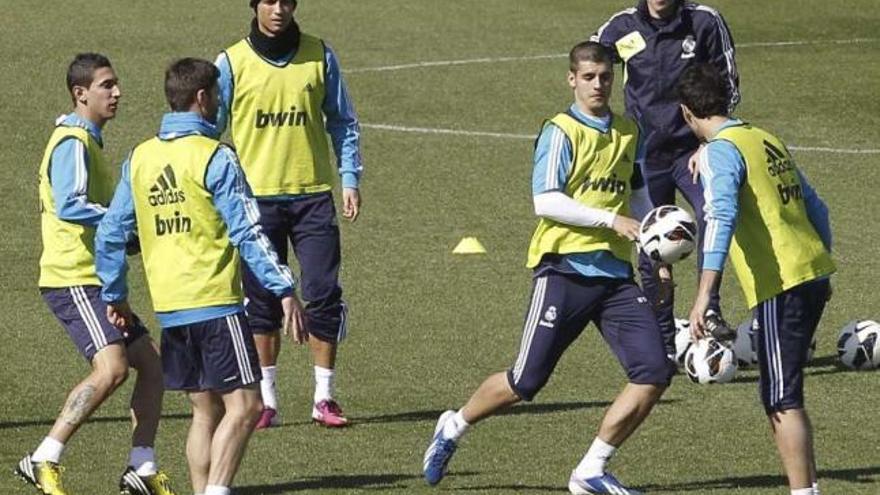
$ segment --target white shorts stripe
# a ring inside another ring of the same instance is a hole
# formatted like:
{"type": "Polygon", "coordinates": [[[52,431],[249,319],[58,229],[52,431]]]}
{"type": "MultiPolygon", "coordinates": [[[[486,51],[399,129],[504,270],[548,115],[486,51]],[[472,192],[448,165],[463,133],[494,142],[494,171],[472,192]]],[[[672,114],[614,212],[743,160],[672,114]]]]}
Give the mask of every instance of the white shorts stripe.
{"type": "Polygon", "coordinates": [[[520,352],[513,370],[513,380],[516,384],[520,379],[526,363],[532,340],[540,318],[540,311],[543,305],[545,297],[547,280],[547,275],[538,278],[535,283],[535,287],[527,319],[523,329],[523,335],[521,343],[520,352]]]}
{"type": "Polygon", "coordinates": [[[767,363],[767,379],[769,383],[768,392],[769,406],[773,407],[775,403],[773,391],[775,390],[776,379],[775,375],[776,367],[774,362],[773,341],[773,336],[770,324],[770,301],[765,301],[762,305],[762,322],[764,333],[765,358],[767,363]]]}
{"type": "Polygon", "coordinates": [[[100,324],[88,300],[88,298],[81,286],[76,286],[69,289],[72,297],[77,307],[79,313],[90,335],[92,341],[95,346],[95,350],[97,351],[107,346],[107,341],[100,324]]]}
{"type": "Polygon", "coordinates": [[[249,384],[254,382],[254,378],[252,372],[243,339],[242,331],[234,314],[226,317],[227,325],[229,329],[234,348],[236,358],[243,384],[249,384]]]}
{"type": "Polygon", "coordinates": [[[781,402],[784,396],[784,377],[782,361],[783,357],[781,350],[778,321],[779,321],[777,314],[778,297],[774,297],[772,301],[773,312],[772,313],[772,321],[775,345],[775,349],[778,381],[777,379],[778,395],[777,403],[781,402]]]}

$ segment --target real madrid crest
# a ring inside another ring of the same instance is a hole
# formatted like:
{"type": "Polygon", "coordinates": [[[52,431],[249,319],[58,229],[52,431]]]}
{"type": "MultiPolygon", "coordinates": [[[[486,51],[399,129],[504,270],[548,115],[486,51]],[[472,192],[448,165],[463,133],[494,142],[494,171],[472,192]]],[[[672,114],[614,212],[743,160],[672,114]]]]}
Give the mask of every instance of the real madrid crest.
{"type": "Polygon", "coordinates": [[[682,52],[681,59],[687,59],[695,57],[696,41],[692,35],[688,35],[682,42],[682,52]]]}
{"type": "Polygon", "coordinates": [[[548,322],[554,322],[557,317],[557,309],[556,307],[551,305],[546,311],[544,315],[544,319],[548,322]]]}

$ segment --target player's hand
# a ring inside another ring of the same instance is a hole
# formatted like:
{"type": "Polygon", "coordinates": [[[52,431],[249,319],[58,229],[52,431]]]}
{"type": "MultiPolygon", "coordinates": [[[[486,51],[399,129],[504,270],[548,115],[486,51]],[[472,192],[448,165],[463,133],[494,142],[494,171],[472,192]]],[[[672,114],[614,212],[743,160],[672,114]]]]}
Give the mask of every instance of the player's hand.
{"type": "Polygon", "coordinates": [[[342,213],[343,217],[353,222],[358,218],[361,204],[361,199],[358,188],[343,188],[342,194],[343,200],[343,209],[342,213]]]}
{"type": "Polygon", "coordinates": [[[640,223],[632,218],[620,215],[616,215],[612,224],[612,229],[620,235],[632,241],[636,241],[639,237],[640,223]]]}
{"type": "Polygon", "coordinates": [[[689,315],[691,337],[694,342],[705,337],[707,334],[705,315],[709,306],[709,295],[703,296],[699,294],[689,315]]]}
{"type": "Polygon", "coordinates": [[[112,325],[121,330],[127,329],[134,319],[132,311],[127,301],[119,301],[121,302],[108,303],[106,309],[106,315],[108,320],[112,325]]]}
{"type": "Polygon", "coordinates": [[[308,333],[305,324],[305,317],[302,305],[296,295],[285,296],[281,300],[283,315],[283,331],[284,335],[291,337],[296,344],[302,344],[308,340],[308,333]]]}
{"type": "Polygon", "coordinates": [[[655,265],[655,278],[658,283],[658,298],[655,302],[656,305],[663,305],[671,301],[676,286],[673,278],[671,265],[660,262],[655,265]]]}
{"type": "Polygon", "coordinates": [[[688,161],[688,169],[692,176],[692,182],[696,184],[699,178],[699,166],[698,159],[699,155],[705,146],[705,144],[701,144],[698,148],[690,157],[688,161]]]}

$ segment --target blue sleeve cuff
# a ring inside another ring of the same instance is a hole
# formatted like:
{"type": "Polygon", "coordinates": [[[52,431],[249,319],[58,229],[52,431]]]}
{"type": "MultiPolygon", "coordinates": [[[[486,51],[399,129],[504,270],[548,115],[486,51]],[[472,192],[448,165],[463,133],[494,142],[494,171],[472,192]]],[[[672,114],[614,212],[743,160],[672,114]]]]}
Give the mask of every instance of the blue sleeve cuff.
{"type": "Polygon", "coordinates": [[[726,260],[727,254],[723,252],[705,252],[703,255],[703,263],[702,270],[711,270],[720,272],[723,271],[724,264],[726,260]]]}
{"type": "Polygon", "coordinates": [[[341,175],[342,188],[352,188],[357,189],[359,185],[359,175],[354,172],[343,172],[341,175]]]}

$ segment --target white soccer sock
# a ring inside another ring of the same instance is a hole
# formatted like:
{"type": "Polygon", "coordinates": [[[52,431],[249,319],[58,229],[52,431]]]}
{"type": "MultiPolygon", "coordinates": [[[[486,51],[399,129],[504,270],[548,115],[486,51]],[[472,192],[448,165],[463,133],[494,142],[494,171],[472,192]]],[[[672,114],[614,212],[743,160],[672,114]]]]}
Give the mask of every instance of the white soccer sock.
{"type": "Polygon", "coordinates": [[[231,495],[231,491],[229,487],[214,485],[207,485],[205,490],[204,495],[231,495]]]}
{"type": "Polygon", "coordinates": [[[818,484],[818,482],[814,482],[812,485],[813,494],[811,495],[821,495],[820,490],[818,484]]]}
{"type": "Polygon", "coordinates": [[[575,475],[580,479],[586,479],[601,476],[604,474],[606,464],[616,452],[617,448],[596,437],[585,455],[578,465],[575,469],[575,475]]]}
{"type": "Polygon", "coordinates": [[[334,388],[335,370],[321,367],[319,366],[314,366],[315,382],[314,403],[316,404],[321,401],[324,400],[332,399],[334,394],[334,388]]]}
{"type": "Polygon", "coordinates": [[[791,495],[813,495],[814,493],[813,489],[814,488],[810,487],[809,488],[797,489],[791,490],[791,495]]]}
{"type": "Polygon", "coordinates": [[[276,373],[277,369],[276,366],[269,366],[267,367],[261,367],[262,377],[260,384],[263,404],[266,408],[278,409],[275,382],[276,373]]]}
{"type": "Polygon", "coordinates": [[[154,449],[151,447],[133,447],[130,452],[129,462],[129,466],[135,469],[137,475],[142,477],[155,475],[158,471],[158,467],[155,461],[154,449]]]}
{"type": "Polygon", "coordinates": [[[58,464],[65,447],[64,444],[52,438],[47,436],[43,440],[31,456],[32,461],[37,462],[41,462],[46,461],[58,464]]]}
{"type": "Polygon", "coordinates": [[[461,410],[460,410],[443,425],[443,437],[448,439],[457,440],[465,433],[470,424],[463,417],[461,410]]]}

